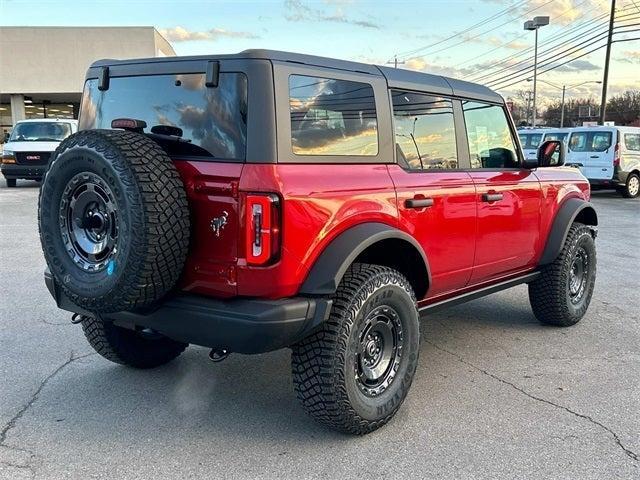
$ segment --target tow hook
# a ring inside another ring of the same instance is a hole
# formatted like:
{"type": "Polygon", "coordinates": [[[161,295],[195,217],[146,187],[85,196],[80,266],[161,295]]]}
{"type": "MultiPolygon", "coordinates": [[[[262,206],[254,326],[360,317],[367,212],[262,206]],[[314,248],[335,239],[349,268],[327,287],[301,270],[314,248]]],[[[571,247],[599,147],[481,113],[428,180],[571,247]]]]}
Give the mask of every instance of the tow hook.
{"type": "Polygon", "coordinates": [[[78,313],[74,313],[71,318],[71,323],[75,325],[81,323],[83,319],[83,317],[82,315],[78,313]]]}
{"type": "Polygon", "coordinates": [[[216,363],[221,362],[227,358],[230,354],[232,352],[230,352],[226,349],[212,349],[209,354],[209,358],[211,361],[216,363]]]}

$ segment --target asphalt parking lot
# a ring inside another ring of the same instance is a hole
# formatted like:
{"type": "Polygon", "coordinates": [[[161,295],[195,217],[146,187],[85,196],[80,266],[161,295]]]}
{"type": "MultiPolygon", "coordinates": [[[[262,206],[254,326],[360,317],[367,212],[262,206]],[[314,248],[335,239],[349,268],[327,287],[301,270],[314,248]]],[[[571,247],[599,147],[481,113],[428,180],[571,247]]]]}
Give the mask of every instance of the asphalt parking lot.
{"type": "Polygon", "coordinates": [[[138,371],[111,364],[91,351],[79,326],[71,324],[69,314],[57,310],[41,279],[44,265],[37,233],[37,183],[21,182],[18,189],[6,189],[2,181],[0,203],[0,479],[173,478],[556,478],[587,479],[640,478],[640,200],[626,200],[611,192],[595,192],[593,200],[600,215],[597,286],[589,312],[580,324],[567,330],[540,326],[530,311],[524,285],[423,319],[420,364],[410,395],[396,418],[386,427],[366,437],[350,437],[329,431],[307,418],[295,399],[289,372],[289,350],[256,356],[231,355],[224,363],[209,363],[206,349],[192,346],[175,362],[152,371],[138,371]]]}

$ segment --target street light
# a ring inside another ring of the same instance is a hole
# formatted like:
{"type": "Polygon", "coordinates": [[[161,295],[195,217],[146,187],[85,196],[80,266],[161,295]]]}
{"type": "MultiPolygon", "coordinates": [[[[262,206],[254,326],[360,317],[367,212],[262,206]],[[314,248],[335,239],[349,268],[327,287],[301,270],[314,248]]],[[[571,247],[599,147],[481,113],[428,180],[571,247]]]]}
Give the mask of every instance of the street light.
{"type": "Polygon", "coordinates": [[[538,29],[549,24],[549,16],[536,16],[531,20],[524,22],[524,29],[528,31],[535,31],[534,65],[533,90],[533,117],[532,126],[536,127],[536,112],[537,114],[536,105],[537,81],[537,68],[538,46],[538,29]]]}
{"type": "MultiPolygon", "coordinates": [[[[576,84],[570,85],[562,85],[562,87],[547,81],[541,80],[540,81],[552,87],[562,90],[561,111],[560,128],[563,128],[564,124],[565,100],[565,96],[567,88],[568,89],[574,88],[579,86],[591,83],[601,84],[603,82],[598,80],[592,81],[587,81],[576,84]]],[[[525,79],[529,82],[531,82],[532,78],[525,79]]]]}

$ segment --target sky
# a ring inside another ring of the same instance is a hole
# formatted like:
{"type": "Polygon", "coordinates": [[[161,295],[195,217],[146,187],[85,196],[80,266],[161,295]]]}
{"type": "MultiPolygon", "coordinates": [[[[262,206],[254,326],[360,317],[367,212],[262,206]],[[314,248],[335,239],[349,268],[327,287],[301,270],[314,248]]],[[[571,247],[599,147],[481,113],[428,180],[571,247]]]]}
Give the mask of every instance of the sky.
{"type": "MultiPolygon", "coordinates": [[[[593,82],[602,78],[605,48],[590,52],[605,42],[610,0],[474,0],[454,1],[278,0],[251,1],[155,0],[101,0],[91,1],[69,0],[58,1],[0,0],[0,26],[155,26],[171,43],[178,55],[233,53],[249,48],[265,48],[291,51],[380,64],[390,63],[397,54],[400,67],[484,83],[508,97],[531,89],[531,82],[526,82],[533,54],[534,33],[523,29],[523,22],[536,16],[550,15],[550,24],[539,30],[540,62],[538,91],[543,104],[558,98],[561,94],[559,86],[591,82],[568,90],[568,95],[599,97],[601,86],[593,82]]],[[[613,45],[610,78],[610,95],[634,88],[640,90],[640,40],[618,42],[613,45]]],[[[640,37],[640,0],[617,0],[617,40],[640,37]]]]}

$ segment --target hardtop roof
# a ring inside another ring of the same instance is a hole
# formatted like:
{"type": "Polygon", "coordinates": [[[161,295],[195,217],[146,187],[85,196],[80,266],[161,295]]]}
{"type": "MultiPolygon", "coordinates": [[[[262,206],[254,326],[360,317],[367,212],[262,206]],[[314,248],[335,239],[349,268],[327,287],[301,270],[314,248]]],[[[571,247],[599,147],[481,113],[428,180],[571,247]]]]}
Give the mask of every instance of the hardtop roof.
{"type": "Polygon", "coordinates": [[[389,87],[411,90],[426,91],[439,94],[450,95],[499,103],[503,103],[503,98],[497,93],[486,86],[442,76],[407,70],[318,56],[274,50],[262,49],[250,49],[234,54],[164,57],[123,60],[102,59],[95,62],[90,67],[95,67],[152,63],[202,60],[247,59],[262,59],[277,62],[295,63],[320,67],[337,69],[385,77],[389,87]]]}

